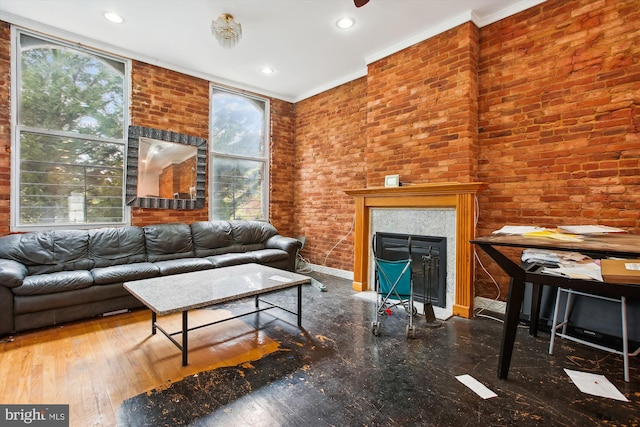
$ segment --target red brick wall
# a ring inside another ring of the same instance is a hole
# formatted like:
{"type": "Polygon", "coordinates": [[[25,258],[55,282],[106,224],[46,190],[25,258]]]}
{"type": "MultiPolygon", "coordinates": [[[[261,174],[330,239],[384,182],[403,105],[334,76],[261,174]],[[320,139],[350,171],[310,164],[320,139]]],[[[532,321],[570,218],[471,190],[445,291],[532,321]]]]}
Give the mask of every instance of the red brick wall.
{"type": "MultiPolygon", "coordinates": [[[[486,234],[506,223],[550,226],[572,223],[603,223],[640,233],[640,69],[640,20],[636,1],[548,1],[479,30],[469,23],[370,64],[368,76],[296,104],[296,231],[309,237],[304,254],[313,263],[324,264],[325,255],[351,227],[353,207],[341,190],[381,185],[385,174],[400,173],[403,183],[482,180],[490,185],[479,196],[480,215],[477,234],[486,234]]],[[[352,240],[348,237],[327,260],[327,266],[352,270],[352,240]]],[[[478,268],[475,294],[487,297],[497,296],[495,287],[478,268]]],[[[506,294],[507,280],[482,253],[481,258],[500,283],[502,299],[506,294]]]]}
{"type": "Polygon", "coordinates": [[[312,263],[351,271],[353,267],[353,236],[350,232],[354,218],[353,200],[342,191],[348,189],[365,187],[367,170],[365,154],[366,142],[366,78],[362,78],[296,103],[295,140],[295,183],[294,206],[296,235],[303,235],[308,238],[302,255],[312,263]]]}
{"type": "MultiPolygon", "coordinates": [[[[189,76],[173,71],[137,61],[132,62],[131,125],[149,127],[192,135],[208,139],[209,125],[209,81],[189,76]]],[[[190,223],[208,219],[208,202],[205,202],[205,208],[198,210],[172,210],[162,209],[132,208],[132,224],[142,226],[149,224],[172,222],[179,222],[190,223]]]]}
{"type": "MultiPolygon", "coordinates": [[[[486,234],[505,224],[533,224],[551,227],[562,224],[603,224],[620,227],[638,233],[640,229],[640,11],[638,1],[552,0],[481,29],[479,70],[480,92],[480,139],[479,180],[491,184],[479,196],[480,215],[478,233],[486,234]]],[[[495,285],[481,272],[477,271],[476,294],[492,297],[496,295],[495,285]]],[[[507,280],[487,257],[481,254],[484,265],[499,279],[504,297],[508,284],[507,280]]]]}
{"type": "Polygon", "coordinates": [[[11,144],[11,113],[10,92],[11,88],[10,79],[10,25],[4,22],[0,21],[0,236],[8,234],[10,230],[10,188],[11,144]]]}
{"type": "Polygon", "coordinates": [[[271,99],[270,106],[271,117],[270,170],[270,193],[269,216],[272,223],[283,236],[294,236],[294,147],[295,125],[295,110],[293,104],[275,99],[271,99]]]}
{"type": "Polygon", "coordinates": [[[370,65],[367,80],[367,142],[366,157],[368,186],[383,186],[385,175],[400,174],[401,183],[443,182],[447,181],[470,182],[476,180],[477,162],[477,74],[478,29],[473,23],[467,23],[376,62],[370,65]]]}
{"type": "Polygon", "coordinates": [[[312,263],[351,271],[353,267],[353,243],[351,231],[354,216],[353,200],[344,194],[343,190],[383,185],[385,174],[400,174],[402,183],[415,183],[453,181],[467,182],[476,180],[477,164],[477,72],[478,29],[472,24],[468,23],[371,64],[366,77],[331,90],[296,104],[296,180],[295,205],[297,233],[308,237],[303,255],[312,263]]]}

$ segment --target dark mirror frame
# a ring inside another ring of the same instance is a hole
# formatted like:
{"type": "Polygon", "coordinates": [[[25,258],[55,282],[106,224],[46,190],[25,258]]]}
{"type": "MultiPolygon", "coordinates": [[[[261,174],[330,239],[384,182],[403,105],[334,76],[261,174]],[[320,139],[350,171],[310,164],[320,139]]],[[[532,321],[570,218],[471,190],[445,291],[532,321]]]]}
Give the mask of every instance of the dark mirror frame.
{"type": "Polygon", "coordinates": [[[206,170],[207,140],[199,137],[146,127],[136,126],[129,126],[128,131],[127,165],[126,180],[126,205],[134,207],[164,209],[189,210],[204,208],[206,185],[206,170]],[[137,196],[138,178],[138,164],[140,137],[144,137],[159,140],[196,146],[197,150],[196,169],[196,199],[173,199],[137,196]]]}

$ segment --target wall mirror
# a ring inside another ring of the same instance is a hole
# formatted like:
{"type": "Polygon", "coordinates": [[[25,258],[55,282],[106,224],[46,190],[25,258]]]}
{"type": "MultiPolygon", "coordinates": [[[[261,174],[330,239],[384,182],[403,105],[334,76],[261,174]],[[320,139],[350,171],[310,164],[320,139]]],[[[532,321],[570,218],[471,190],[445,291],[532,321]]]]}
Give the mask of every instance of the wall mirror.
{"type": "Polygon", "coordinates": [[[206,184],[206,139],[147,127],[129,126],[128,135],[126,204],[135,207],[167,209],[200,209],[204,207],[206,184]]]}

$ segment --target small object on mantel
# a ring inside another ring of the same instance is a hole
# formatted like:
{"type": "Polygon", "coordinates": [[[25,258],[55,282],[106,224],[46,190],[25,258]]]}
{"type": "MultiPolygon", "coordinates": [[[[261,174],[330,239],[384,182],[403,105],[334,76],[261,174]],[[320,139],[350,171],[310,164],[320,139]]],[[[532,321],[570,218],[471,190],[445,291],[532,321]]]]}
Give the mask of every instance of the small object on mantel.
{"type": "Polygon", "coordinates": [[[387,187],[398,187],[402,185],[400,182],[399,174],[394,174],[396,175],[386,175],[385,177],[384,186],[387,187]]]}
{"type": "Polygon", "coordinates": [[[601,270],[602,276],[605,282],[620,284],[636,284],[640,285],[640,259],[601,259],[601,270]]]}

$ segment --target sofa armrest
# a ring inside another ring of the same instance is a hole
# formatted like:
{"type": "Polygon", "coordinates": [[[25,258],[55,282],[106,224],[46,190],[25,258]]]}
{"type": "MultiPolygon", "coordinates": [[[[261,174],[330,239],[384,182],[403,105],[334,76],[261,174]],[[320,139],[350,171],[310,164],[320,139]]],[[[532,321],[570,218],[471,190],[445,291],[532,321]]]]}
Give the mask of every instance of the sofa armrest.
{"type": "Polygon", "coordinates": [[[291,256],[295,258],[302,245],[300,241],[294,238],[276,235],[271,237],[265,241],[265,248],[270,249],[280,249],[288,252],[291,256]]]}
{"type": "Polygon", "coordinates": [[[10,288],[13,288],[21,285],[28,272],[26,266],[16,261],[5,259],[0,259],[0,285],[10,288]]]}

